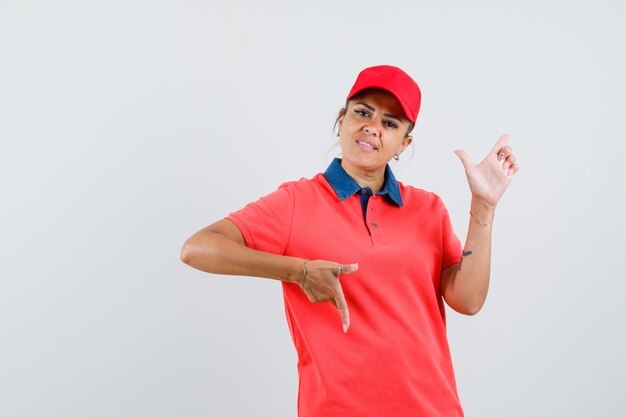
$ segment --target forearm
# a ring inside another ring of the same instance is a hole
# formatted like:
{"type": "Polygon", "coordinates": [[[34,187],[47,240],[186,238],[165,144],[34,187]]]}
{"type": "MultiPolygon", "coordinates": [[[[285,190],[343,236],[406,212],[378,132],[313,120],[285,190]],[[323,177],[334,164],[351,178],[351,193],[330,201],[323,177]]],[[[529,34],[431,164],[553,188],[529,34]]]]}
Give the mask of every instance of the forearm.
{"type": "Polygon", "coordinates": [[[489,289],[491,253],[492,223],[496,207],[487,203],[483,200],[472,198],[471,211],[474,217],[470,216],[468,232],[463,251],[463,257],[458,269],[448,284],[444,295],[447,303],[455,310],[465,314],[475,314],[483,307],[489,289]]]}
{"type": "Polygon", "coordinates": [[[463,163],[472,196],[471,211],[467,238],[465,243],[462,261],[457,267],[451,266],[442,271],[441,280],[441,292],[448,305],[457,311],[466,314],[475,314],[482,308],[488,292],[490,273],[492,227],[491,221],[494,216],[495,206],[506,190],[519,168],[510,146],[505,145],[509,138],[509,134],[504,134],[498,140],[490,152],[479,165],[475,165],[464,151],[460,150],[454,151],[463,163]]]}
{"type": "Polygon", "coordinates": [[[311,302],[331,302],[339,311],[342,321],[344,333],[348,329],[350,322],[348,308],[339,279],[340,274],[350,274],[358,270],[358,264],[340,264],[332,261],[320,260],[312,260],[308,262],[301,258],[279,255],[255,250],[248,247],[241,232],[233,222],[227,219],[223,219],[197,232],[186,241],[181,250],[180,257],[183,262],[201,271],[218,274],[252,276],[274,279],[298,284],[311,302]]]}
{"type": "Polygon", "coordinates": [[[275,279],[287,282],[299,283],[302,278],[302,272],[303,259],[258,251],[248,247],[216,232],[197,233],[186,241],[181,251],[181,260],[194,268],[203,271],[217,274],[251,276],[275,279]]]}

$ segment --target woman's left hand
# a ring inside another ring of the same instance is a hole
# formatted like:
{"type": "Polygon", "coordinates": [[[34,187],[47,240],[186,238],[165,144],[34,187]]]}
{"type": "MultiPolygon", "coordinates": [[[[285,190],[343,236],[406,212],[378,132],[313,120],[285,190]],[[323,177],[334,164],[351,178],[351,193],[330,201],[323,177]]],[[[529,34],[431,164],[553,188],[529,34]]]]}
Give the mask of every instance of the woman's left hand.
{"type": "Polygon", "coordinates": [[[469,156],[463,150],[456,150],[455,152],[464,165],[465,171],[472,195],[486,201],[492,205],[496,205],[499,200],[508,187],[519,168],[518,164],[510,146],[504,146],[509,138],[509,134],[504,134],[499,139],[489,154],[478,165],[474,165],[469,156]]]}

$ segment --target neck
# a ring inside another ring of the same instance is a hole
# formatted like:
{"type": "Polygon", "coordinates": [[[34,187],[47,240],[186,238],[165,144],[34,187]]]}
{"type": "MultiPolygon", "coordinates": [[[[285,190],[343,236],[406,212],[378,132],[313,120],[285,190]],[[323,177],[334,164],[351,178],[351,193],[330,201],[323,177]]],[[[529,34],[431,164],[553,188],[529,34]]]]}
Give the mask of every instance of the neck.
{"type": "Polygon", "coordinates": [[[376,171],[365,171],[354,167],[343,159],[341,165],[348,175],[353,178],[360,187],[369,187],[374,193],[379,192],[383,188],[385,177],[385,167],[376,171]]]}

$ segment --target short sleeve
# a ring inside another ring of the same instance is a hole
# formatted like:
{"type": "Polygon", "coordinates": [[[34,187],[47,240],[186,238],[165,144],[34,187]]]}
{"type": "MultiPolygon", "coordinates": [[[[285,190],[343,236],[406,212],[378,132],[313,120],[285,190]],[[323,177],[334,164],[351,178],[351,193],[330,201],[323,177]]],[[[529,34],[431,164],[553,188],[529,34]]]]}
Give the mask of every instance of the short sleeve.
{"type": "Polygon", "coordinates": [[[231,213],[226,217],[235,223],[241,232],[248,247],[258,250],[278,254],[283,254],[289,240],[293,216],[294,202],[293,189],[286,183],[281,185],[278,189],[254,202],[248,204],[240,210],[231,213]]]}
{"type": "Polygon", "coordinates": [[[460,240],[454,232],[452,225],[450,221],[449,214],[443,202],[439,198],[439,204],[442,238],[442,270],[452,265],[461,261],[462,257],[462,248],[460,240]]]}

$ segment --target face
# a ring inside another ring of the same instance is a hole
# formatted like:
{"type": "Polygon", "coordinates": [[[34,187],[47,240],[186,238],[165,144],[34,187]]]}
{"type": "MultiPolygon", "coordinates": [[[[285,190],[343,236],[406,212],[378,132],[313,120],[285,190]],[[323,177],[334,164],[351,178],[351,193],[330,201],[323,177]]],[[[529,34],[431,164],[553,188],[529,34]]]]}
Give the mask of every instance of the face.
{"type": "Polygon", "coordinates": [[[412,137],[406,135],[410,122],[405,116],[400,104],[392,94],[384,90],[373,89],[367,91],[361,96],[349,101],[346,113],[338,119],[342,157],[342,166],[351,175],[358,174],[372,176],[384,175],[385,167],[394,155],[400,155],[412,141],[412,137]]]}

